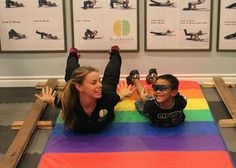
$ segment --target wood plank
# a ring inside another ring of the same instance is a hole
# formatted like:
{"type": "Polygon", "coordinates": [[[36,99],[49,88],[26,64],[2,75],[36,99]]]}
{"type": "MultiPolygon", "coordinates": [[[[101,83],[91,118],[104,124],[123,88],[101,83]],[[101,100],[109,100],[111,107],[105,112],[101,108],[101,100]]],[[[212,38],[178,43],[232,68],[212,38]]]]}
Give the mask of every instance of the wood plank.
{"type": "MultiPolygon", "coordinates": [[[[13,141],[8,149],[6,153],[3,157],[0,163],[0,168],[15,168],[17,165],[34,131],[37,123],[41,115],[47,104],[46,103],[42,103],[39,99],[36,99],[35,103],[33,104],[29,114],[26,117],[24,121],[24,123],[22,127],[18,132],[13,141]]],[[[57,79],[49,79],[46,84],[45,86],[48,86],[54,90],[57,84],[57,79]]]]}
{"type": "Polygon", "coordinates": [[[233,119],[223,119],[219,120],[219,123],[218,123],[220,127],[224,128],[235,127],[236,127],[236,121],[233,119]]]}
{"type": "MultiPolygon", "coordinates": [[[[56,86],[56,89],[59,90],[63,90],[64,87],[66,83],[64,82],[58,82],[56,86]]],[[[45,82],[41,82],[37,83],[35,87],[36,89],[40,89],[40,90],[45,86],[45,82]]]]}
{"type": "Polygon", "coordinates": [[[222,99],[227,108],[231,115],[234,120],[236,120],[236,100],[233,96],[231,92],[221,77],[214,77],[213,80],[215,84],[216,88],[222,99]]]}
{"type": "MultiPolygon", "coordinates": [[[[207,88],[211,88],[215,87],[215,83],[213,82],[203,82],[201,85],[202,87],[207,88]]],[[[231,82],[226,82],[226,84],[225,82],[226,86],[230,88],[235,87],[235,83],[231,82]]]]}
{"type": "MultiPolygon", "coordinates": [[[[37,128],[40,129],[52,129],[52,121],[38,121],[37,124],[37,128]]],[[[19,129],[23,126],[24,122],[25,121],[14,121],[11,125],[11,129],[19,129]]]]}
{"type": "Polygon", "coordinates": [[[215,84],[212,82],[203,82],[201,85],[202,87],[207,88],[211,88],[215,87],[215,84]]]}

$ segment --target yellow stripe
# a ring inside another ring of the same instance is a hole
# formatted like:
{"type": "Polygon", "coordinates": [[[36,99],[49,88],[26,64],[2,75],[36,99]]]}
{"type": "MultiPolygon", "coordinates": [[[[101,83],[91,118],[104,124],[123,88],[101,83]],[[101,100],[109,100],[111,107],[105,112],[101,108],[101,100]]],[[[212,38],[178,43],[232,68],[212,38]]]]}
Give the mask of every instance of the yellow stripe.
{"type": "Polygon", "coordinates": [[[202,98],[198,98],[194,99],[187,99],[187,107],[184,109],[189,110],[198,110],[205,109],[209,109],[208,103],[207,103],[206,99],[202,98]]]}
{"type": "Polygon", "coordinates": [[[132,100],[128,99],[130,100],[124,100],[118,103],[115,108],[115,111],[136,111],[135,104],[134,104],[136,100],[132,100]]]}
{"type": "MultiPolygon", "coordinates": [[[[209,108],[208,104],[205,98],[189,98],[191,99],[187,99],[187,105],[185,109],[186,110],[196,110],[209,109],[209,108]]],[[[127,100],[123,100],[123,101],[118,103],[115,108],[115,111],[136,111],[135,104],[134,104],[136,100],[132,100],[128,99],[127,100]]]]}

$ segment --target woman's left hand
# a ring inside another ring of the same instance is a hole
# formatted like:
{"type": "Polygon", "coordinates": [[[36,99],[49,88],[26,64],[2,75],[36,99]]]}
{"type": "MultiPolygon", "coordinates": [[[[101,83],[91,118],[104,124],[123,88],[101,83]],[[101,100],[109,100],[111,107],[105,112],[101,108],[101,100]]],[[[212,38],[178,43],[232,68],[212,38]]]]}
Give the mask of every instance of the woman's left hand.
{"type": "Polygon", "coordinates": [[[130,97],[133,93],[136,88],[134,88],[130,85],[128,86],[126,82],[127,81],[121,81],[119,85],[118,86],[118,95],[119,95],[121,100],[122,100],[126,97],[130,97]]]}

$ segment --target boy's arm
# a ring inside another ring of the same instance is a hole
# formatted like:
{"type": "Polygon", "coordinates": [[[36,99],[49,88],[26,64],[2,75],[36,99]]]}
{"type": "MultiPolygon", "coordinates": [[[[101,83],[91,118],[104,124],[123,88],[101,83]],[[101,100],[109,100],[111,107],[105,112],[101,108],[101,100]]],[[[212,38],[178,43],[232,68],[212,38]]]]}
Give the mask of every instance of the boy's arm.
{"type": "Polygon", "coordinates": [[[179,94],[181,93],[179,93],[175,96],[175,100],[177,104],[178,102],[178,107],[182,110],[186,107],[187,103],[187,99],[183,96],[179,94]]]}
{"type": "Polygon", "coordinates": [[[145,87],[144,87],[141,92],[140,94],[140,98],[144,104],[148,99],[148,93],[145,87]]]}

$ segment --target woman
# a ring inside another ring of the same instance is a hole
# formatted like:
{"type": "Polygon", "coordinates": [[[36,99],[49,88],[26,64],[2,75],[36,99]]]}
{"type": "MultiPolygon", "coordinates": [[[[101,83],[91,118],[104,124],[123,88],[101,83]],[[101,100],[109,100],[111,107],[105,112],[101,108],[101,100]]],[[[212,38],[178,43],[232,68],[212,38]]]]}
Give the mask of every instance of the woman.
{"type": "Polygon", "coordinates": [[[110,60],[106,67],[103,77],[102,82],[100,81],[100,77],[99,73],[97,69],[89,66],[80,66],[78,62],[80,55],[76,49],[72,49],[67,61],[65,80],[67,81],[66,85],[61,95],[55,95],[50,88],[46,88],[43,92],[42,96],[36,94],[35,96],[41,100],[41,101],[46,102],[53,104],[62,109],[62,117],[63,117],[65,126],[69,129],[74,131],[85,132],[96,132],[101,130],[104,128],[114,120],[114,106],[121,100],[126,97],[131,95],[134,90],[131,90],[131,87],[126,85],[121,85],[119,94],[116,93],[117,87],[119,80],[121,63],[121,59],[118,45],[111,48],[110,56],[110,60]]]}

